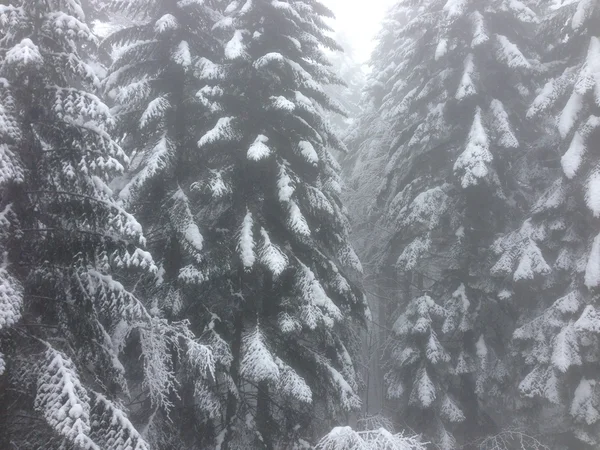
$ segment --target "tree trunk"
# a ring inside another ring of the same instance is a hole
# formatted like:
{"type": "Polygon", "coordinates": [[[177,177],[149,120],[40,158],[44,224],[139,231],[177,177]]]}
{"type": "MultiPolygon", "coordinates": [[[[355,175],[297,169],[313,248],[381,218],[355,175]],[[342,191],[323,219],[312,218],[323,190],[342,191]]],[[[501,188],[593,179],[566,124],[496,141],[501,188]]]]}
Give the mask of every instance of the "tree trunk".
{"type": "Polygon", "coordinates": [[[264,448],[266,450],[273,450],[273,446],[271,434],[271,425],[270,406],[269,389],[268,382],[262,381],[258,386],[257,409],[257,417],[256,415],[257,428],[263,440],[264,448]]]}

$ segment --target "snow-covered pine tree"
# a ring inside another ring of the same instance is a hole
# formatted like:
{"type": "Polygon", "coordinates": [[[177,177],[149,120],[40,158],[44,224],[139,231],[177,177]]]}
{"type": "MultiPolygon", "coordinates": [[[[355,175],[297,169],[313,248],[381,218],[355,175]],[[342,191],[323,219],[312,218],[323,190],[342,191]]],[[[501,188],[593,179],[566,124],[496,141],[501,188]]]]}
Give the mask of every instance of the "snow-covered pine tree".
{"type": "Polygon", "coordinates": [[[377,63],[384,68],[378,75],[375,103],[388,131],[380,142],[387,147],[389,157],[378,199],[378,209],[384,212],[379,224],[390,232],[380,250],[380,267],[396,267],[400,277],[415,287],[406,294],[390,345],[391,359],[388,392],[408,409],[409,424],[445,449],[457,445],[451,431],[458,430],[463,437],[486,432],[485,416],[476,397],[495,393],[508,376],[501,360],[506,334],[507,317],[495,295],[495,284],[488,271],[489,248],[497,234],[513,224],[519,210],[527,206],[527,195],[519,182],[535,185],[535,173],[528,173],[533,158],[527,158],[526,147],[535,136],[532,128],[520,127],[528,107],[528,98],[534,94],[537,64],[531,38],[538,19],[526,1],[427,0],[403,2],[396,12],[400,21],[408,13],[409,22],[397,32],[384,33],[375,56],[386,58],[377,63]]]}
{"type": "Polygon", "coordinates": [[[596,448],[600,443],[600,391],[599,387],[600,321],[598,306],[600,279],[600,202],[600,158],[598,154],[600,130],[600,3],[596,0],[583,0],[571,2],[555,2],[541,25],[541,35],[546,46],[543,59],[547,81],[534,100],[528,113],[535,120],[554,119],[561,142],[552,148],[562,169],[554,184],[537,199],[530,216],[520,228],[498,240],[496,247],[499,258],[493,269],[494,274],[510,279],[515,292],[525,292],[520,296],[531,299],[521,311],[521,326],[513,334],[522,360],[523,371],[519,387],[522,396],[527,400],[528,412],[546,434],[561,435],[557,442],[575,448],[596,448]],[[553,411],[559,421],[547,423],[542,417],[542,410],[545,418],[553,411]]]}
{"type": "Polygon", "coordinates": [[[127,1],[113,0],[107,12],[115,11],[132,24],[122,27],[106,38],[103,44],[113,55],[113,61],[104,84],[105,93],[116,103],[113,110],[117,120],[117,133],[122,139],[125,150],[132,159],[131,169],[118,185],[120,202],[132,209],[143,225],[148,237],[148,246],[158,265],[158,277],[139,287],[152,302],[154,314],[173,320],[190,320],[206,342],[214,345],[217,368],[214,379],[203,377],[194,366],[183,367],[178,379],[180,398],[173,398],[174,408],[153,415],[149,431],[154,448],[178,448],[211,445],[216,435],[214,420],[220,417],[231,382],[227,374],[231,359],[230,350],[218,334],[219,320],[208,312],[211,295],[195,267],[206,264],[204,250],[205,240],[220,240],[219,230],[210,223],[210,213],[205,207],[204,197],[208,191],[217,198],[226,197],[228,189],[219,172],[215,170],[203,180],[208,165],[204,155],[197,147],[197,142],[212,124],[210,120],[220,108],[219,99],[223,92],[216,82],[220,76],[220,70],[215,63],[220,43],[213,37],[212,28],[218,15],[210,6],[211,2],[185,1],[127,1]]]}
{"type": "Polygon", "coordinates": [[[365,298],[352,280],[362,269],[348,241],[348,223],[340,199],[339,169],[329,150],[346,150],[324,120],[322,110],[342,111],[324,92],[321,85],[340,82],[327,66],[322,47],[339,48],[328,36],[324,18],[332,13],[317,0],[293,1],[251,0],[224,4],[224,16],[213,28],[224,40],[223,62],[218,69],[222,108],[212,127],[196,143],[205,167],[197,177],[195,197],[203,206],[200,228],[205,237],[202,259],[192,262],[180,271],[180,280],[191,283],[203,282],[215,301],[211,311],[222,319],[222,336],[232,349],[231,375],[234,383],[228,401],[224,427],[218,441],[220,448],[291,448],[326,430],[339,414],[360,406],[352,357],[354,337],[351,326],[353,319],[365,319],[365,298]]]}
{"type": "Polygon", "coordinates": [[[153,407],[166,404],[175,383],[171,351],[176,350],[180,359],[210,370],[213,357],[208,347],[198,344],[184,322],[174,326],[153,316],[134,293],[134,281],[153,276],[157,269],[149,253],[143,250],[145,241],[139,221],[114,201],[109,182],[123,171],[128,158],[109,133],[114,121],[107,106],[94,94],[100,83],[92,66],[85,64],[80,47],[94,45],[96,40],[87,25],[79,0],[26,0],[0,5],[0,222],[3,251],[0,273],[0,351],[2,355],[0,446],[39,449],[77,448],[90,449],[145,449],[150,448],[127,417],[125,403],[130,402],[128,381],[132,372],[141,372],[143,390],[151,393],[153,407]],[[126,344],[141,347],[134,360],[121,364],[120,356],[126,344]]]}

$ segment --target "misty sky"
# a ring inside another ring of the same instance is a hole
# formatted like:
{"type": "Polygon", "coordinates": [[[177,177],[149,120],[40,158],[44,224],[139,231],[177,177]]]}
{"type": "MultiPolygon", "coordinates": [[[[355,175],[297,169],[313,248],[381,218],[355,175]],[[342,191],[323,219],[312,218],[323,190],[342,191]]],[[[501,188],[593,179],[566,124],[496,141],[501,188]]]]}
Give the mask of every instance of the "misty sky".
{"type": "Polygon", "coordinates": [[[368,58],[373,47],[373,39],[378,31],[386,9],[396,1],[394,0],[323,0],[324,3],[335,12],[337,18],[334,23],[334,27],[345,35],[349,37],[354,48],[356,58],[361,62],[365,62],[368,58]]]}

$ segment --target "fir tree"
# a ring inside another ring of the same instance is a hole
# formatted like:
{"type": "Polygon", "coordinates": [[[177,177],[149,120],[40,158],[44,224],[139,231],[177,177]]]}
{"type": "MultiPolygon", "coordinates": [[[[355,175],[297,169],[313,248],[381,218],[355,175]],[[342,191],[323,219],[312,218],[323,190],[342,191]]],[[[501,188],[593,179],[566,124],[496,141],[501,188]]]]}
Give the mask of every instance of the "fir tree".
{"type": "Polygon", "coordinates": [[[550,10],[541,26],[542,36],[547,45],[543,60],[547,82],[531,105],[528,114],[534,120],[556,120],[559,143],[552,147],[555,159],[560,161],[561,173],[549,189],[539,196],[528,218],[521,227],[498,240],[496,247],[499,258],[492,272],[508,279],[512,282],[511,291],[524,292],[530,300],[521,311],[521,325],[514,333],[515,343],[523,364],[519,387],[520,393],[526,401],[526,411],[545,433],[562,434],[566,445],[597,447],[600,442],[600,397],[597,389],[600,321],[597,310],[600,258],[598,183],[600,167],[597,152],[600,124],[600,37],[600,3],[596,1],[577,1],[563,5],[559,3],[550,10]],[[560,427],[545,427],[539,411],[555,412],[560,427]]]}
{"type": "Polygon", "coordinates": [[[217,371],[208,378],[205,370],[199,371],[192,366],[182,366],[179,377],[179,398],[173,398],[174,408],[152,415],[149,431],[155,448],[178,448],[192,445],[207,446],[215,437],[215,420],[220,416],[231,381],[228,374],[231,357],[230,350],[218,333],[220,322],[207,312],[209,293],[194,266],[205,264],[205,240],[217,237],[219,232],[208,224],[203,196],[208,192],[218,197],[227,195],[226,184],[216,170],[204,181],[201,177],[207,167],[203,153],[197,149],[197,141],[206,131],[214,114],[221,109],[219,99],[224,91],[214,82],[219,78],[220,70],[214,61],[220,44],[213,38],[211,30],[217,15],[208,2],[167,2],[157,0],[129,2],[113,1],[108,12],[115,11],[130,20],[131,25],[122,27],[109,36],[103,44],[113,55],[113,61],[103,87],[107,94],[116,104],[114,111],[125,149],[132,158],[131,171],[117,183],[121,202],[134,210],[147,231],[148,245],[158,264],[158,277],[140,286],[151,303],[154,315],[173,320],[191,320],[205,343],[214,346],[217,371]]]}
{"type": "Polygon", "coordinates": [[[219,448],[275,447],[292,448],[324,429],[330,420],[359,406],[357,379],[354,369],[352,318],[364,319],[365,301],[353,280],[362,269],[348,241],[348,222],[341,202],[339,169],[329,150],[346,150],[324,120],[321,109],[343,112],[323,91],[322,85],[341,82],[329,69],[321,47],[339,48],[328,35],[324,19],[332,13],[316,0],[298,2],[258,0],[226,4],[223,17],[213,28],[224,41],[223,59],[217,70],[221,110],[197,143],[205,167],[197,174],[198,200],[203,204],[201,229],[205,237],[202,260],[192,261],[179,274],[185,282],[202,283],[214,299],[211,312],[221,318],[221,337],[231,345],[231,385],[222,432],[218,436],[219,448]]]}
{"type": "Polygon", "coordinates": [[[155,317],[135,294],[135,281],[153,276],[158,270],[149,253],[142,249],[146,242],[139,222],[114,200],[109,182],[123,171],[128,158],[109,133],[115,121],[108,108],[95,94],[100,83],[94,67],[84,62],[82,47],[96,44],[78,0],[26,1],[0,6],[0,138],[1,238],[4,250],[0,275],[0,343],[2,355],[2,445],[27,448],[148,449],[148,445],[129,420],[123,403],[129,400],[131,374],[141,370],[142,389],[151,393],[154,406],[165,406],[175,383],[171,350],[178,349],[180,358],[210,368],[213,356],[207,347],[200,348],[185,323],[172,325],[155,317]],[[120,363],[125,345],[142,347],[133,362],[120,363]]]}
{"type": "Polygon", "coordinates": [[[496,234],[513,224],[520,210],[527,207],[531,193],[521,187],[526,183],[538,188],[540,170],[532,169],[535,159],[524,152],[536,136],[533,129],[519,128],[527,110],[527,99],[535,93],[538,65],[531,37],[538,18],[525,1],[437,1],[404,2],[393,11],[389,32],[382,34],[375,58],[380,67],[371,94],[383,132],[378,143],[389,153],[384,179],[378,193],[379,224],[390,233],[378,253],[380,268],[395,267],[409,288],[403,288],[405,298],[389,345],[391,358],[388,374],[388,393],[408,409],[409,423],[442,448],[455,448],[454,430],[463,435],[485,433],[491,421],[476,399],[497,395],[509,376],[502,360],[509,322],[501,299],[496,296],[497,282],[489,276],[489,249],[496,234]],[[394,34],[393,27],[408,17],[408,23],[394,34]]]}

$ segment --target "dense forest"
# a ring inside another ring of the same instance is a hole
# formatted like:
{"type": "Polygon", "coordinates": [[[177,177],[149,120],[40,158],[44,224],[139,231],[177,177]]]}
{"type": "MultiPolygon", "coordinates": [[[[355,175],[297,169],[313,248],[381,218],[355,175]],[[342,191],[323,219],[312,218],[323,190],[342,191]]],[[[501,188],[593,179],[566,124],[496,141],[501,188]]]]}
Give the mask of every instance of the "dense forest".
{"type": "Polygon", "coordinates": [[[600,448],[600,0],[399,0],[386,12],[367,68],[356,61],[325,0],[0,0],[0,450],[430,450],[590,450],[600,448]]]}

